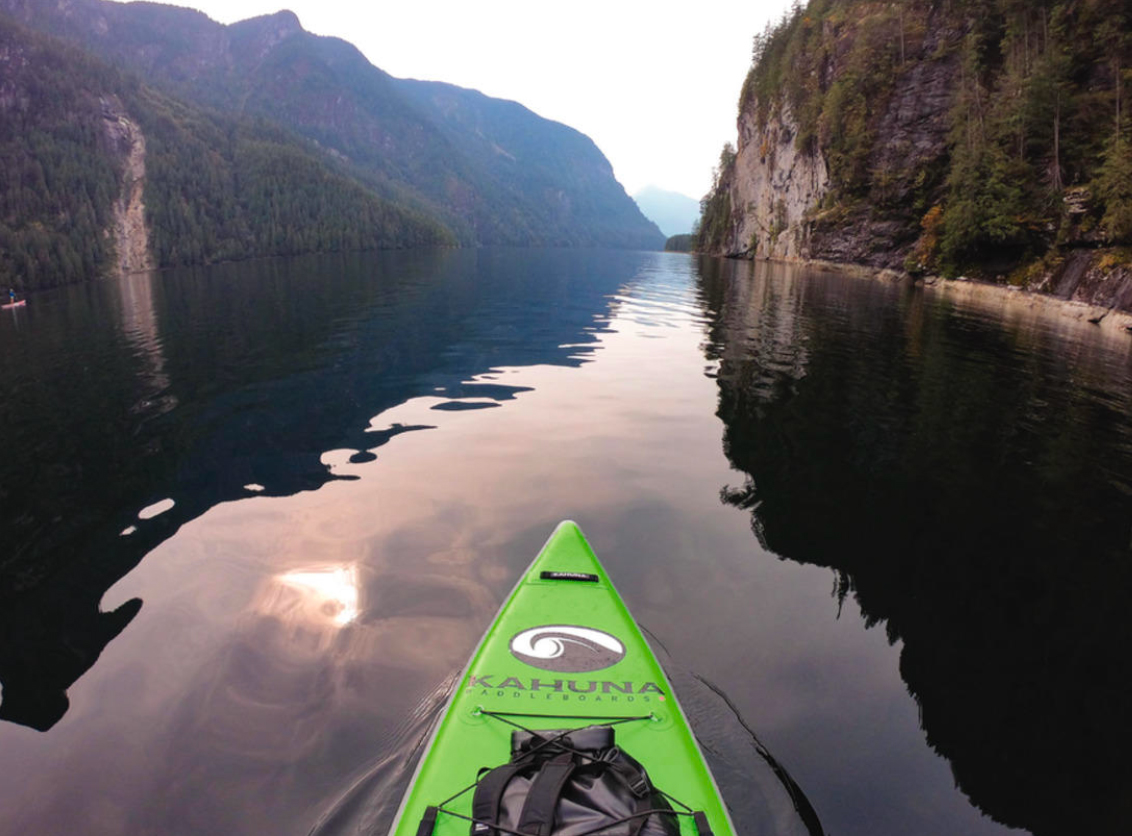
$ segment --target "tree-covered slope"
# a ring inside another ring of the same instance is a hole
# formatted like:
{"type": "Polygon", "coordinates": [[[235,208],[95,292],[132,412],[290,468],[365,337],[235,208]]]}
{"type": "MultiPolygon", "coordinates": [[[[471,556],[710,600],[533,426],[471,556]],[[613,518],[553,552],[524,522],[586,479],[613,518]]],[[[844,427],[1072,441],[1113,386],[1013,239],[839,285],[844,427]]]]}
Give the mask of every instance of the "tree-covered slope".
{"type": "Polygon", "coordinates": [[[612,175],[609,163],[588,138],[515,105],[454,87],[396,80],[371,64],[353,45],[336,38],[319,37],[304,31],[295,15],[286,11],[225,26],[193,10],[148,3],[114,3],[101,0],[71,0],[62,4],[40,0],[0,0],[0,6],[31,26],[72,39],[119,66],[131,68],[163,91],[228,112],[261,117],[313,140],[348,163],[354,175],[393,200],[407,200],[439,216],[466,243],[503,244],[594,245],[660,248],[664,238],[630,201],[612,175]],[[457,105],[457,112],[436,110],[437,97],[457,105]]]}
{"type": "Polygon", "coordinates": [[[1052,275],[1081,248],[1111,247],[1110,266],[1128,258],[1118,248],[1132,244],[1132,138],[1127,110],[1132,68],[1132,6],[1122,0],[963,0],[884,3],[867,0],[811,0],[755,39],[754,60],[741,95],[738,149],[725,150],[713,192],[704,201],[699,246],[710,251],[831,259],[949,274],[964,272],[1023,284],[1040,275],[1052,275]]]}
{"type": "Polygon", "coordinates": [[[113,256],[113,247],[105,233],[110,224],[113,202],[119,191],[121,160],[114,154],[102,127],[101,99],[107,92],[124,87],[120,74],[74,50],[64,50],[31,37],[22,29],[0,17],[0,287],[35,287],[74,281],[103,272],[113,256]]]}
{"type": "Polygon", "coordinates": [[[145,219],[154,263],[159,266],[308,252],[388,248],[455,243],[453,235],[437,220],[385,200],[331,164],[316,147],[260,120],[237,120],[179,102],[74,47],[35,33],[0,15],[0,259],[0,286],[33,289],[78,281],[110,272],[115,262],[115,240],[110,230],[121,195],[127,151],[121,140],[121,124],[128,124],[145,138],[145,219]]]}
{"type": "Polygon", "coordinates": [[[191,264],[266,255],[295,255],[304,253],[383,249],[454,244],[456,239],[438,219],[382,198],[329,162],[323,154],[308,144],[261,120],[238,120],[205,113],[143,88],[135,100],[138,121],[149,140],[147,206],[153,229],[153,248],[158,265],[191,264]]]}

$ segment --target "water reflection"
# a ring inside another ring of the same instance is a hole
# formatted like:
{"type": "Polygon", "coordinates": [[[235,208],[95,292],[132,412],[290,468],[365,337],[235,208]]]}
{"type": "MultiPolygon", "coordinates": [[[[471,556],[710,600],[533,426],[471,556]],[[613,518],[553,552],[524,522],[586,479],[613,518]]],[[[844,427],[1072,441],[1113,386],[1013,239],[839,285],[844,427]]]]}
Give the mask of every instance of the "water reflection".
{"type": "MultiPolygon", "coordinates": [[[[74,454],[101,482],[79,480],[85,502],[116,517],[113,550],[76,549],[71,564],[36,540],[28,553],[55,574],[34,579],[17,610],[0,607],[4,646],[41,663],[59,646],[82,647],[68,630],[99,638],[87,614],[146,603],[116,640],[86,653],[89,671],[52,680],[72,706],[47,734],[0,722],[0,833],[309,833],[385,832],[416,750],[450,682],[519,573],[561,517],[579,517],[637,618],[685,670],[677,692],[711,755],[723,792],[750,833],[805,833],[814,813],[836,834],[1000,834],[956,790],[947,763],[924,746],[915,707],[897,673],[897,653],[878,631],[859,630],[856,602],[847,597],[838,622],[826,571],[775,559],[751,540],[746,515],[718,501],[720,484],[743,481],[720,450],[719,384],[703,371],[731,376],[752,351],[721,335],[733,327],[781,372],[766,374],[747,364],[757,409],[776,410],[779,376],[800,393],[827,367],[816,309],[837,329],[854,320],[845,285],[826,283],[822,308],[798,285],[699,282],[686,255],[642,255],[512,252],[440,257],[435,278],[417,276],[420,254],[361,260],[343,274],[245,265],[159,279],[152,288],[166,370],[178,407],[146,423],[127,409],[150,384],[116,318],[118,292],[109,284],[56,298],[57,315],[34,323],[38,339],[60,324],[57,361],[43,342],[36,362],[74,372],[64,333],[74,329],[92,349],[90,389],[75,381],[82,408],[37,411],[41,425],[67,424],[68,433],[25,434],[52,455],[74,454]],[[127,454],[113,469],[69,443],[84,430],[81,411],[127,454]],[[775,776],[775,762],[794,776],[813,808],[775,776]],[[461,400],[501,407],[452,411],[432,407],[461,400]],[[175,505],[145,521],[137,512],[167,497],[175,505]],[[309,476],[320,490],[280,494],[309,476]],[[704,681],[717,684],[735,706],[731,712],[704,681]],[[115,583],[133,554],[146,560],[115,583]],[[46,639],[38,645],[21,639],[37,629],[46,639]],[[146,538],[166,537],[147,554],[146,538]]],[[[25,404],[37,390],[0,352],[0,366],[25,404]]],[[[908,304],[857,283],[865,308],[908,304]]],[[[61,527],[80,534],[73,495],[61,502],[61,527]]],[[[1089,383],[1098,398],[1118,398],[1097,377],[1089,383]]],[[[16,502],[40,495],[34,480],[16,502]]]]}
{"type": "Polygon", "coordinates": [[[750,513],[753,531],[766,548],[790,560],[833,568],[838,599],[855,598],[869,625],[883,625],[891,642],[901,641],[900,672],[917,702],[928,743],[949,760],[958,785],[980,809],[1002,823],[1039,833],[1122,832],[1132,819],[1128,760],[1132,731],[1125,708],[1132,671],[1127,594],[1132,587],[1132,367],[1127,344],[1093,329],[1035,315],[1021,322],[965,311],[913,290],[874,283],[853,287],[850,305],[846,279],[813,272],[703,261],[700,268],[702,294],[716,316],[707,353],[718,361],[719,413],[725,424],[724,452],[747,481],[724,491],[723,500],[750,513]]]}
{"type": "Polygon", "coordinates": [[[146,392],[130,410],[136,413],[160,414],[176,407],[176,397],[169,392],[170,382],[165,370],[166,362],[154,302],[154,282],[158,280],[156,272],[148,271],[124,275],[115,283],[120,295],[121,327],[126,339],[133,345],[142,365],[138,372],[138,379],[146,384],[146,392]]]}
{"type": "Polygon", "coordinates": [[[66,643],[58,641],[56,624],[45,623],[39,615],[14,607],[4,614],[5,628],[21,630],[17,641],[6,641],[0,652],[0,675],[3,686],[0,719],[25,725],[40,731],[46,731],[62,718],[70,705],[65,691],[92,666],[110,641],[119,635],[140,611],[142,602],[135,597],[111,612],[83,610],[73,612],[63,624],[67,638],[66,643]]]}
{"type": "Polygon", "coordinates": [[[0,460],[0,518],[6,554],[0,559],[0,718],[43,730],[57,722],[67,707],[66,688],[91,665],[141,604],[102,614],[99,603],[107,590],[182,526],[218,504],[250,495],[285,496],[355,477],[346,472],[398,434],[435,426],[445,410],[482,411],[530,390],[491,380],[497,368],[542,364],[575,367],[585,362],[608,319],[610,297],[648,256],[640,254],[443,251],[252,262],[162,275],[144,274],[45,295],[21,331],[0,327],[0,426],[4,427],[5,454],[0,460]],[[437,400],[424,421],[372,424],[370,418],[427,393],[437,400]],[[335,451],[350,451],[343,462],[334,459],[335,451]]]}

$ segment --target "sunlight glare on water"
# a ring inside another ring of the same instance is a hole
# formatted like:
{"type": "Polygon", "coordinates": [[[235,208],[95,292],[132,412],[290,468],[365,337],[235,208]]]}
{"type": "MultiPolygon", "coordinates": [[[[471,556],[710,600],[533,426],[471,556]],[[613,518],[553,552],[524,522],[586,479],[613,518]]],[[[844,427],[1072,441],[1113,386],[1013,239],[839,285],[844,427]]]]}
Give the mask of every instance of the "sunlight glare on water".
{"type": "Polygon", "coordinates": [[[356,566],[347,566],[307,571],[293,571],[278,576],[278,581],[286,587],[299,591],[303,597],[299,610],[304,617],[320,616],[329,619],[334,625],[343,626],[355,620],[358,615],[358,582],[356,566]]]}

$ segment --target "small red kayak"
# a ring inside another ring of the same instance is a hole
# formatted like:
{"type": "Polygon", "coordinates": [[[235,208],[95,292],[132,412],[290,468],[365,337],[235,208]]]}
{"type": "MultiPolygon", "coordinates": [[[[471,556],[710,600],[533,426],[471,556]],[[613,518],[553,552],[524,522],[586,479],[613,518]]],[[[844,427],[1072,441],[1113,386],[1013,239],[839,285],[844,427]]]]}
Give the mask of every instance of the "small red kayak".
{"type": "Polygon", "coordinates": [[[26,306],[26,300],[18,300],[18,301],[1,305],[0,304],[0,308],[4,309],[8,309],[21,307],[26,306]]]}

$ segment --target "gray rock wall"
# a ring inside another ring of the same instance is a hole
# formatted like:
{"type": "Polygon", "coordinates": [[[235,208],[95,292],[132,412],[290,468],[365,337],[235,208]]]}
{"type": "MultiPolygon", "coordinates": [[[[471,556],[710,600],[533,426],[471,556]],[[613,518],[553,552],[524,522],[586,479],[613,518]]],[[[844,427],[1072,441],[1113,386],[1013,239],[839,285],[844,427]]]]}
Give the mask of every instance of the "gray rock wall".
{"type": "Polygon", "coordinates": [[[108,141],[113,151],[123,159],[121,191],[113,206],[113,226],[111,233],[115,239],[118,271],[121,275],[154,269],[154,262],[150,246],[150,235],[145,216],[144,191],[146,171],[146,151],[145,138],[140,128],[125,111],[116,96],[102,98],[103,121],[108,141]]]}
{"type": "Polygon", "coordinates": [[[788,107],[784,107],[781,117],[768,119],[765,130],[759,130],[755,108],[748,108],[740,115],[738,148],[730,185],[732,213],[732,232],[727,248],[729,254],[785,259],[809,258],[810,254],[806,214],[821,201],[829,186],[829,174],[821,153],[812,155],[797,150],[795,143],[797,127],[788,107]]]}
{"type": "MultiPolygon", "coordinates": [[[[750,100],[739,117],[737,155],[731,178],[732,233],[725,254],[789,259],[806,258],[901,270],[919,235],[925,195],[934,203],[942,186],[938,175],[948,157],[948,116],[955,95],[959,65],[954,53],[942,47],[959,36],[947,16],[935,9],[928,16],[925,36],[917,39],[885,100],[872,103],[877,109],[871,125],[872,143],[867,163],[873,181],[866,196],[847,198],[841,194],[832,210],[822,211],[821,202],[832,187],[825,151],[819,147],[812,154],[795,149],[797,124],[787,102],[761,131],[757,123],[757,103],[750,100]]],[[[832,58],[827,69],[830,81],[843,71],[838,58],[832,58]]]]}

